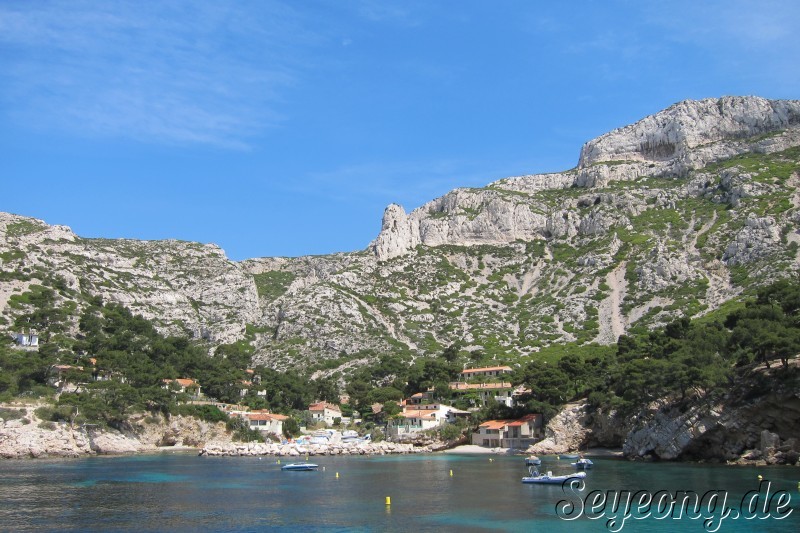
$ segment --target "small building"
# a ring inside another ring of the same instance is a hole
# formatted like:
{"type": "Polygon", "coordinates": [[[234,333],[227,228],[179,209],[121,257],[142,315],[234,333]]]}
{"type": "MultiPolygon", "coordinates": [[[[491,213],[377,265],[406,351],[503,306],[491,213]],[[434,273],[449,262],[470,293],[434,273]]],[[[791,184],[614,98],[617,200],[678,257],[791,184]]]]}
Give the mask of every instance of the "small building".
{"type": "Polygon", "coordinates": [[[492,399],[509,407],[513,407],[514,403],[514,388],[512,384],[508,382],[478,383],[450,382],[450,389],[455,392],[464,393],[476,393],[481,406],[485,406],[492,399]]]}
{"type": "Polygon", "coordinates": [[[446,422],[451,424],[455,423],[460,419],[467,419],[473,415],[470,411],[461,410],[456,408],[450,408],[446,415],[446,422]]]}
{"type": "Polygon", "coordinates": [[[17,346],[28,348],[35,348],[39,346],[39,338],[37,334],[31,333],[16,333],[14,336],[17,346]]]}
{"type": "Polygon", "coordinates": [[[308,410],[313,421],[318,422],[323,421],[326,425],[330,426],[334,425],[336,417],[341,420],[342,416],[342,412],[338,406],[322,401],[324,402],[318,402],[309,406],[308,410]]]}
{"type": "Polygon", "coordinates": [[[406,400],[406,405],[418,405],[427,404],[433,401],[433,395],[431,391],[424,392],[420,392],[416,393],[406,400]]]}
{"type": "Polygon", "coordinates": [[[474,378],[496,378],[512,372],[512,368],[508,366],[495,366],[493,367],[473,368],[465,369],[460,373],[461,379],[466,380],[474,378]]]}
{"type": "Polygon", "coordinates": [[[279,436],[283,434],[283,422],[289,417],[284,415],[276,414],[263,410],[259,410],[242,414],[244,419],[248,421],[249,428],[253,430],[257,430],[264,433],[270,434],[274,434],[279,436]]]}
{"type": "Polygon", "coordinates": [[[538,414],[530,414],[516,420],[489,420],[480,425],[477,432],[472,434],[472,443],[479,446],[524,449],[542,439],[543,433],[542,415],[538,414]]]}
{"type": "Polygon", "coordinates": [[[435,404],[406,405],[403,411],[389,420],[387,426],[387,436],[392,439],[396,439],[405,434],[413,434],[422,431],[436,428],[450,421],[455,421],[456,413],[465,413],[448,405],[435,404]]]}
{"type": "Polygon", "coordinates": [[[82,372],[84,367],[69,365],[54,365],[48,369],[47,381],[48,385],[61,389],[66,389],[72,382],[69,375],[73,375],[77,372],[82,372]]]}
{"type": "Polygon", "coordinates": [[[198,399],[201,395],[201,388],[199,383],[192,379],[186,378],[180,378],[176,379],[163,379],[162,382],[164,383],[163,388],[170,390],[176,393],[185,393],[190,395],[194,399],[198,399]]]}
{"type": "Polygon", "coordinates": [[[478,431],[472,435],[472,444],[474,445],[486,447],[501,447],[502,436],[507,426],[508,420],[491,420],[483,423],[478,427],[478,431]]]}

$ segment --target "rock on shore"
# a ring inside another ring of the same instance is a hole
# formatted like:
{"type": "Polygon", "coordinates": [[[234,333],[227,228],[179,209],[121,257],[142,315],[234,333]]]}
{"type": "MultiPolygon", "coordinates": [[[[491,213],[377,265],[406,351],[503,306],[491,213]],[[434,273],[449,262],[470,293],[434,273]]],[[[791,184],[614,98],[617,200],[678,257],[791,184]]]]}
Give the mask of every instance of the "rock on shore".
{"type": "Polygon", "coordinates": [[[204,456],[269,456],[284,457],[352,455],[376,455],[399,454],[426,453],[433,451],[430,446],[415,446],[410,443],[395,443],[383,441],[379,442],[346,443],[336,444],[319,444],[303,445],[295,443],[280,444],[276,443],[255,443],[251,444],[237,443],[211,443],[200,450],[199,455],[204,456]]]}
{"type": "Polygon", "coordinates": [[[201,446],[212,440],[219,442],[231,441],[223,423],[207,423],[191,417],[174,416],[168,419],[142,415],[132,417],[123,431],[112,429],[42,421],[36,414],[37,405],[8,405],[6,409],[19,412],[19,418],[6,420],[0,419],[0,458],[77,457],[91,455],[142,453],[155,451],[164,446],[201,446]]]}

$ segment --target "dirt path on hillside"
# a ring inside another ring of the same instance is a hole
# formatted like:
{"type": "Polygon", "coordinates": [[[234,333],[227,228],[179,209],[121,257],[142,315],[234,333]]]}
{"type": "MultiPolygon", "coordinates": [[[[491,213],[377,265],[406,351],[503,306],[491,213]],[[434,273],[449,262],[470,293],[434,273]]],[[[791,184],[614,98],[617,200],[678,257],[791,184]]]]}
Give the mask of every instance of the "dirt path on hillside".
{"type": "MultiPolygon", "coordinates": [[[[705,300],[710,309],[714,309],[729,298],[733,292],[733,288],[730,282],[730,275],[726,266],[718,260],[713,260],[703,265],[703,270],[709,283],[705,300]]],[[[712,217],[694,236],[690,244],[689,253],[700,262],[701,254],[697,247],[697,243],[700,237],[710,231],[717,219],[717,212],[715,211],[712,217]]]]}
{"type": "Polygon", "coordinates": [[[621,303],[625,296],[626,288],[625,280],[626,266],[627,262],[623,261],[613,270],[607,275],[605,280],[610,289],[610,294],[599,304],[598,309],[599,333],[595,340],[600,344],[613,344],[625,331],[625,319],[622,314],[621,309],[621,303]]]}
{"type": "MultiPolygon", "coordinates": [[[[791,201],[794,208],[800,208],[800,190],[797,189],[800,187],[800,174],[795,173],[790,178],[787,183],[795,188],[795,191],[791,198],[791,201]]],[[[792,231],[787,234],[787,240],[789,243],[794,242],[798,244],[797,253],[795,259],[796,263],[800,263],[800,234],[796,231],[792,231]]]]}

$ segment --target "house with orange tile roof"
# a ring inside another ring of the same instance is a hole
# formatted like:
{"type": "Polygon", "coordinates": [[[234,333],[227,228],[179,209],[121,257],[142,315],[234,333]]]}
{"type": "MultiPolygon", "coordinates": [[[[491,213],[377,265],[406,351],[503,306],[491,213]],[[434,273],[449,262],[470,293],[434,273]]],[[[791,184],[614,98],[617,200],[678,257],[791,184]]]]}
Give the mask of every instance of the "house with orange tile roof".
{"type": "Polygon", "coordinates": [[[310,405],[308,409],[309,412],[313,421],[318,422],[322,421],[328,426],[334,425],[336,418],[342,419],[342,413],[339,407],[330,403],[322,401],[310,405]]]}
{"type": "Polygon", "coordinates": [[[411,434],[438,427],[446,423],[455,421],[456,417],[465,412],[444,404],[435,403],[433,404],[407,404],[401,413],[393,417],[388,421],[387,428],[387,436],[391,439],[396,439],[404,434],[411,434]]]}
{"type": "Polygon", "coordinates": [[[194,399],[198,399],[201,395],[201,388],[199,383],[192,379],[186,378],[179,378],[177,379],[163,379],[162,381],[164,389],[171,390],[176,393],[185,393],[190,395],[194,399]]]}
{"type": "Polygon", "coordinates": [[[509,382],[473,383],[460,382],[452,382],[449,384],[451,391],[464,394],[471,393],[476,395],[481,406],[485,406],[492,399],[507,406],[512,407],[515,387],[509,382]]]}
{"type": "Polygon", "coordinates": [[[272,413],[266,410],[256,410],[247,413],[243,413],[243,417],[248,423],[250,429],[260,431],[269,434],[274,434],[280,436],[284,433],[282,426],[284,421],[290,417],[272,413]]]}
{"type": "Polygon", "coordinates": [[[483,423],[478,427],[478,431],[472,435],[472,443],[477,446],[524,449],[543,438],[543,431],[542,414],[528,414],[517,420],[490,420],[483,423]]]}
{"type": "Polygon", "coordinates": [[[431,390],[423,392],[419,392],[414,394],[406,400],[406,405],[419,405],[429,403],[433,400],[433,395],[431,390]]]}
{"type": "Polygon", "coordinates": [[[512,373],[512,368],[508,366],[495,366],[491,367],[473,368],[464,369],[460,374],[461,380],[468,380],[474,378],[501,378],[503,375],[512,373]]]}
{"type": "Polygon", "coordinates": [[[84,366],[66,365],[53,365],[48,369],[47,376],[47,381],[48,385],[55,387],[64,392],[77,392],[82,389],[82,385],[85,385],[86,377],[81,375],[84,370],[84,366]]]}

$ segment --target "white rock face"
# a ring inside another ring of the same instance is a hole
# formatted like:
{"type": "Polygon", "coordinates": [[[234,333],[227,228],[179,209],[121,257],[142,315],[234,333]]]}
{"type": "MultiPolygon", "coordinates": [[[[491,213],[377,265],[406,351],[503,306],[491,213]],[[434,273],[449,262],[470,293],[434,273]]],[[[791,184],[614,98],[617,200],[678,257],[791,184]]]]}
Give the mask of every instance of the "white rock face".
{"type": "Polygon", "coordinates": [[[420,234],[419,225],[412,222],[406,214],[402,206],[395,204],[390,204],[386,209],[383,216],[381,232],[374,244],[376,255],[384,259],[389,259],[405,253],[420,244],[420,234]]]}
{"type": "Polygon", "coordinates": [[[605,220],[577,219],[570,213],[534,213],[528,204],[500,191],[511,191],[528,195],[548,190],[603,186],[615,181],[630,181],[646,176],[683,177],[690,170],[749,151],[772,153],[800,144],[800,101],[772,100],[756,97],[724,97],[719,99],[681,102],[629,126],[620,128],[586,143],[581,151],[578,168],[566,172],[506,178],[492,184],[486,189],[469,190],[458,189],[415,210],[408,215],[396,204],[389,205],[385,213],[381,232],[370,247],[380,261],[384,261],[408,253],[417,246],[496,244],[553,236],[557,237],[603,233],[609,226],[605,220]]]}
{"type": "Polygon", "coordinates": [[[64,278],[68,287],[74,290],[84,289],[108,302],[116,302],[155,322],[165,333],[209,338],[218,342],[233,342],[243,335],[246,323],[255,323],[260,315],[257,291],[253,280],[240,265],[229,260],[218,246],[173,240],[159,241],[143,241],[127,239],[80,239],[66,226],[49,226],[43,221],[0,212],[0,252],[19,257],[3,267],[22,272],[42,269],[64,278]]]}
{"type": "Polygon", "coordinates": [[[729,266],[751,262],[768,254],[781,242],[780,230],[773,217],[756,217],[751,215],[746,219],[745,226],[736,235],[735,240],[728,245],[722,259],[729,266]]]}
{"type": "Polygon", "coordinates": [[[585,168],[597,163],[619,160],[659,162],[682,161],[692,149],[724,140],[751,137],[800,124],[800,101],[778,101],[755,97],[724,97],[717,99],[706,99],[698,101],[684,101],[634,124],[615,130],[589,142],[582,148],[578,168],[585,168]]]}
{"type": "Polygon", "coordinates": [[[223,422],[209,423],[189,417],[175,416],[168,420],[159,419],[155,422],[145,422],[146,415],[137,415],[129,420],[129,429],[124,432],[111,429],[85,428],[79,425],[73,426],[63,423],[43,423],[35,414],[36,406],[3,406],[24,413],[24,418],[4,422],[0,418],[0,458],[78,457],[87,455],[124,454],[154,451],[161,446],[180,446],[201,447],[211,441],[228,445],[232,442],[223,422]]]}

